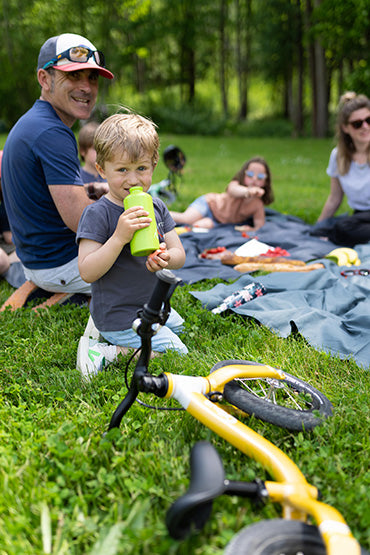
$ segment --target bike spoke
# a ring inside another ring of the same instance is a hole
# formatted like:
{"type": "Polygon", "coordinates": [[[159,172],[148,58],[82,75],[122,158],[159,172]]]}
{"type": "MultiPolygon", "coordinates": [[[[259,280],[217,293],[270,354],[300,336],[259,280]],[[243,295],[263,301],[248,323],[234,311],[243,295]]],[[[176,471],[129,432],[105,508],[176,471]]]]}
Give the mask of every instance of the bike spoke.
{"type": "Polygon", "coordinates": [[[250,378],[241,378],[236,380],[244,389],[254,396],[276,405],[287,406],[302,411],[307,407],[312,408],[312,404],[305,398],[300,399],[299,392],[286,386],[283,381],[267,378],[265,380],[250,378]]]}

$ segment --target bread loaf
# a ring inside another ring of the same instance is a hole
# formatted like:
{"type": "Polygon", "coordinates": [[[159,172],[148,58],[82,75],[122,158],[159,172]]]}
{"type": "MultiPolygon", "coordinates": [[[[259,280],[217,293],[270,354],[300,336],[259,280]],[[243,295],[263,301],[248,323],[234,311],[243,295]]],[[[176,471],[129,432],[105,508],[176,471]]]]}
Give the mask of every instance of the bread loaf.
{"type": "Polygon", "coordinates": [[[291,264],[287,262],[277,263],[248,262],[244,262],[234,266],[234,269],[238,271],[243,273],[247,272],[251,272],[259,270],[273,272],[306,272],[318,269],[324,268],[324,265],[320,263],[306,264],[301,265],[291,264]]]}
{"type": "Polygon", "coordinates": [[[284,257],[277,257],[255,256],[251,257],[241,256],[236,255],[229,251],[224,251],[221,256],[221,262],[226,265],[235,265],[245,263],[261,263],[265,264],[276,263],[289,263],[290,265],[301,266],[305,266],[304,262],[300,260],[294,260],[288,259],[284,257]]]}

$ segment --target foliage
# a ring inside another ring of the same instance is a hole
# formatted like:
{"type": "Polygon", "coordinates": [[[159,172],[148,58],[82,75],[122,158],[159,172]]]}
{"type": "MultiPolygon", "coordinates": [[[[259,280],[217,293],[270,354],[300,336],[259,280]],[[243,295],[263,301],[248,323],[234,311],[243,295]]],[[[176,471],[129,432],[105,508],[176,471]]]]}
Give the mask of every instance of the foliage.
{"type": "Polygon", "coordinates": [[[226,123],[229,128],[240,119],[244,121],[267,115],[281,115],[293,125],[295,134],[302,135],[311,132],[300,123],[307,113],[312,113],[317,86],[313,80],[310,54],[315,40],[323,47],[330,94],[325,100],[326,105],[336,103],[343,88],[348,86],[367,93],[369,81],[369,8],[367,0],[323,0],[319,2],[298,0],[248,1],[244,3],[237,0],[204,1],[182,0],[176,3],[169,0],[113,0],[108,3],[101,0],[52,0],[47,3],[40,0],[3,0],[0,15],[0,60],[3,76],[0,86],[0,130],[7,131],[32,104],[40,93],[35,74],[36,61],[40,47],[47,38],[67,31],[87,35],[97,47],[105,53],[108,66],[116,76],[113,83],[102,78],[100,89],[100,104],[115,104],[123,91],[118,104],[132,105],[139,95],[141,104],[147,103],[150,95],[152,110],[162,122],[163,130],[172,132],[212,134],[220,131],[226,123]],[[167,109],[164,103],[168,91],[177,87],[177,102],[167,109]],[[262,80],[261,99],[250,92],[262,80]],[[269,91],[268,106],[261,108],[265,90],[269,91]],[[179,119],[182,109],[185,117],[179,119]],[[200,112],[206,107],[204,117],[200,112]]]}
{"type": "Polygon", "coordinates": [[[231,133],[234,133],[239,136],[250,137],[291,137],[293,133],[293,127],[291,122],[283,118],[271,118],[266,117],[261,119],[257,118],[246,122],[241,122],[237,124],[230,123],[228,127],[231,133]]]}
{"type": "Polygon", "coordinates": [[[320,36],[323,44],[326,49],[326,57],[331,68],[340,69],[347,65],[351,68],[344,78],[347,88],[355,90],[359,93],[368,94],[368,90],[370,74],[369,39],[368,31],[370,22],[370,7],[366,0],[340,2],[333,0],[323,0],[315,13],[313,32],[316,36],[320,36]]]}
{"type": "Polygon", "coordinates": [[[262,71],[268,79],[279,80],[289,75],[296,64],[297,45],[299,40],[300,26],[299,28],[300,16],[300,7],[299,3],[282,0],[263,0],[260,4],[260,8],[257,12],[257,30],[260,35],[259,37],[260,55],[263,66],[262,71]],[[266,63],[265,60],[270,60],[270,63],[266,63]]]}
{"type": "MultiPolygon", "coordinates": [[[[123,359],[84,387],[75,366],[77,345],[88,318],[88,306],[55,306],[37,315],[31,311],[31,305],[23,309],[1,313],[0,340],[0,454],[1,468],[0,553],[5,555],[40,555],[46,553],[57,555],[153,555],[220,555],[236,530],[250,523],[279,515],[279,509],[271,504],[259,506],[240,498],[221,498],[215,501],[212,516],[203,531],[182,542],[170,539],[165,526],[165,514],[172,502],[186,490],[188,484],[190,447],[197,441],[207,439],[217,448],[222,458],[228,478],[249,480],[268,477],[263,469],[182,412],[153,411],[135,403],[119,429],[104,435],[113,411],[125,394],[123,359]]],[[[283,368],[309,382],[328,396],[334,405],[334,416],[322,426],[310,433],[293,434],[247,417],[246,423],[277,445],[297,463],[310,482],[320,488],[323,500],[339,509],[364,547],[370,548],[368,498],[370,484],[369,407],[368,398],[370,374],[350,360],[343,360],[315,350],[298,337],[283,339],[257,323],[238,316],[216,316],[204,310],[189,292],[210,289],[218,280],[205,281],[176,289],[172,305],[184,316],[186,323],[184,338],[190,352],[185,358],[169,352],[151,362],[154,374],[166,369],[176,373],[205,375],[218,360],[239,358],[260,361],[283,368]]],[[[162,149],[174,142],[184,150],[187,160],[177,202],[178,207],[203,192],[222,189],[245,159],[255,154],[263,154],[271,166],[276,199],[273,208],[304,217],[313,222],[319,213],[329,188],[325,170],[332,141],[198,137],[161,135],[162,149]]],[[[0,283],[0,306],[13,290],[3,279],[0,283]]],[[[167,171],[161,159],[155,177],[161,179],[167,171]]],[[[149,398],[146,400],[163,407],[167,402],[149,398]]]]}
{"type": "Polygon", "coordinates": [[[164,95],[164,100],[161,104],[157,103],[144,103],[144,110],[157,124],[160,130],[165,133],[170,132],[176,134],[181,134],[216,135],[224,134],[226,122],[222,120],[219,114],[216,114],[211,106],[197,102],[190,106],[185,104],[183,105],[179,102],[167,102],[164,95]]]}

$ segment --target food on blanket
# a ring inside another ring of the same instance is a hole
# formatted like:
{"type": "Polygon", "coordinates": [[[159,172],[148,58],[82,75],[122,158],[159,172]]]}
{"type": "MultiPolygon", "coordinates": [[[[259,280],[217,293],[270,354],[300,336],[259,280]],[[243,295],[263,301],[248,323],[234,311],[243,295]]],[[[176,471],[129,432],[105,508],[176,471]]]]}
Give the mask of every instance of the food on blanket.
{"type": "Polygon", "coordinates": [[[342,252],[344,252],[347,256],[349,263],[351,263],[353,265],[360,265],[361,263],[360,259],[358,257],[357,251],[351,248],[341,248],[342,252]]]}
{"type": "Polygon", "coordinates": [[[288,263],[295,266],[303,266],[306,264],[300,260],[287,260],[283,257],[267,257],[264,255],[246,257],[248,256],[239,256],[227,250],[221,254],[221,262],[226,265],[234,265],[244,263],[261,263],[265,264],[276,263],[288,263]]]}
{"type": "Polygon", "coordinates": [[[262,253],[262,256],[275,257],[281,257],[290,256],[290,253],[284,249],[278,246],[279,247],[272,248],[267,251],[268,252],[262,253]]]}
{"type": "Polygon", "coordinates": [[[208,259],[220,259],[222,255],[222,253],[230,251],[226,251],[226,247],[222,246],[217,246],[217,247],[205,249],[199,256],[199,258],[208,259]]]}
{"type": "Polygon", "coordinates": [[[263,262],[253,262],[241,263],[234,266],[234,270],[244,273],[249,272],[253,272],[259,270],[271,272],[306,272],[310,271],[324,268],[324,265],[320,263],[307,264],[303,263],[303,265],[291,264],[289,260],[289,262],[282,262],[278,263],[275,258],[274,262],[267,263],[263,262]]]}
{"type": "Polygon", "coordinates": [[[192,227],[184,225],[186,226],[177,226],[176,225],[175,230],[178,235],[182,235],[184,233],[190,232],[192,227]]]}
{"type": "Polygon", "coordinates": [[[253,238],[241,245],[235,250],[235,254],[239,256],[258,256],[265,253],[268,250],[273,247],[267,244],[260,241],[256,238],[253,238]]]}
{"type": "Polygon", "coordinates": [[[209,254],[213,254],[223,252],[226,250],[226,247],[220,246],[213,248],[206,249],[209,254]]]}
{"type": "Polygon", "coordinates": [[[331,251],[325,258],[333,260],[339,266],[350,266],[355,265],[357,266],[361,264],[361,262],[355,249],[349,248],[341,247],[343,248],[337,248],[331,251]]]}

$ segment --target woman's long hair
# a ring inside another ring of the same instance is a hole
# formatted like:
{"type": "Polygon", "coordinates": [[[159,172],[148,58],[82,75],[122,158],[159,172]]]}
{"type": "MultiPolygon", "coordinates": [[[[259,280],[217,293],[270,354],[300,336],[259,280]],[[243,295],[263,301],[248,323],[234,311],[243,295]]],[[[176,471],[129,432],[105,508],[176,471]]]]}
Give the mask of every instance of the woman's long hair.
{"type": "MultiPolygon", "coordinates": [[[[340,98],[338,115],[337,120],[337,129],[336,133],[338,142],[337,147],[337,163],[339,174],[344,175],[348,173],[353,156],[356,151],[356,148],[350,135],[343,130],[343,126],[347,125],[351,114],[355,111],[364,108],[368,108],[370,111],[370,100],[367,96],[360,94],[358,95],[354,92],[347,92],[340,98]]],[[[367,153],[368,163],[370,163],[370,142],[369,144],[367,153]]]]}

